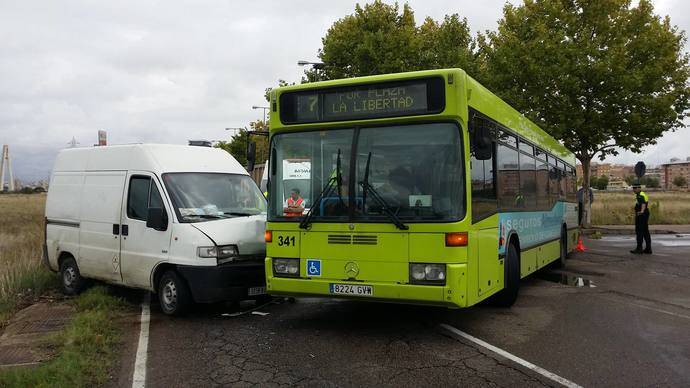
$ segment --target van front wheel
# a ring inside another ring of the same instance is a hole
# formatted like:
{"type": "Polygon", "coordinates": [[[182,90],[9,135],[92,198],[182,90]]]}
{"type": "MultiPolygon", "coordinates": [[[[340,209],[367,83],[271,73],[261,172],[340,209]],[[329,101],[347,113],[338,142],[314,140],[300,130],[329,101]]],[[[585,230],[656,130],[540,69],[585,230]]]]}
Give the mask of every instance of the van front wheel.
{"type": "Polygon", "coordinates": [[[186,283],[176,272],[169,270],[162,275],[160,279],[157,292],[161,309],[165,314],[177,316],[184,315],[188,310],[191,304],[191,295],[188,287],[186,283]]]}
{"type": "Polygon", "coordinates": [[[67,295],[77,295],[82,289],[84,287],[85,281],[81,276],[77,263],[73,257],[68,257],[61,262],[60,269],[61,282],[63,293],[67,295]]]}

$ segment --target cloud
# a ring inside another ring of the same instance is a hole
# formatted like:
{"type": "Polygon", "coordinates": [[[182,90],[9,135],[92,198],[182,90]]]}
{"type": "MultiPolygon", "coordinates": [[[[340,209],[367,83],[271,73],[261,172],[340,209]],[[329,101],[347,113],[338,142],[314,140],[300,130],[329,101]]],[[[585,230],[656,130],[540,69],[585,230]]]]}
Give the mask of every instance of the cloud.
{"type": "MultiPolygon", "coordinates": [[[[110,144],[141,142],[184,143],[191,138],[223,139],[229,137],[224,128],[244,126],[262,116],[262,110],[252,110],[251,105],[264,105],[264,89],[283,79],[297,81],[304,70],[295,65],[298,59],[315,60],[324,33],[334,21],[353,12],[355,2],[289,1],[240,2],[236,1],[122,1],[112,2],[27,0],[18,2],[4,1],[0,6],[0,144],[9,144],[16,176],[29,181],[48,177],[56,153],[74,137],[85,147],[97,142],[97,129],[107,129],[110,144]]],[[[494,29],[505,1],[418,1],[409,1],[419,23],[428,15],[439,20],[447,13],[457,13],[468,18],[472,32],[494,29]]],[[[649,150],[655,155],[682,154],[682,147],[690,149],[688,141],[678,132],[649,150]]],[[[673,22],[686,30],[689,22],[682,2],[663,1],[659,11],[674,15],[673,22]]]]}

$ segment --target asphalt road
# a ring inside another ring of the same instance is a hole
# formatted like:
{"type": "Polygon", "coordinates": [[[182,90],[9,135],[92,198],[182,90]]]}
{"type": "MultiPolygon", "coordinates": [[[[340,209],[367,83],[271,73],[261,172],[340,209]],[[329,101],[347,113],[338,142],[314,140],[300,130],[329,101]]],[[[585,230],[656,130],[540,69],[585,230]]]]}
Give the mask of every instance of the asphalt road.
{"type": "Polygon", "coordinates": [[[439,326],[445,323],[582,386],[690,386],[690,236],[655,235],[653,255],[638,256],[627,253],[635,244],[631,237],[617,236],[586,242],[589,251],[573,255],[564,271],[546,271],[523,280],[519,300],[510,310],[480,306],[461,310],[323,299],[299,299],[294,303],[275,303],[258,308],[264,315],[222,316],[233,311],[222,306],[200,307],[187,318],[167,318],[153,305],[148,354],[147,385],[152,387],[201,386],[267,386],[290,385],[315,386],[541,386],[559,386],[555,382],[470,341],[456,338],[439,326]]]}

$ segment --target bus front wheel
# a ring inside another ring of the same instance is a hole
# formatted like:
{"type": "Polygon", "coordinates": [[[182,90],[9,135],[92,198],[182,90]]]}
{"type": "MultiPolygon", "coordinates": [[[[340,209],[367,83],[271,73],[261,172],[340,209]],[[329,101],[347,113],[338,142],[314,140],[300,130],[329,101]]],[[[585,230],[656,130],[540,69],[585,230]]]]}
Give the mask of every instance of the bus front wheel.
{"type": "Polygon", "coordinates": [[[520,267],[518,249],[515,243],[512,242],[507,246],[504,261],[504,289],[502,290],[492,297],[491,304],[498,307],[511,307],[517,299],[520,283],[520,267]]]}

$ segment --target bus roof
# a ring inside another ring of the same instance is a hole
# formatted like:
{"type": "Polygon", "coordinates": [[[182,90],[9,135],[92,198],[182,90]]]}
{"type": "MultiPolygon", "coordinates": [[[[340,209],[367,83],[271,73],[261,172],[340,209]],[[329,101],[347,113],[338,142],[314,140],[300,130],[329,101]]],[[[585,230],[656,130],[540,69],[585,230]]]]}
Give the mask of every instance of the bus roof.
{"type": "Polygon", "coordinates": [[[477,81],[468,75],[466,79],[468,94],[467,100],[469,106],[476,109],[485,115],[514,131],[519,135],[561,158],[573,167],[575,167],[575,155],[550,135],[530,120],[477,81]]]}
{"type": "MultiPolygon", "coordinates": [[[[317,82],[286,86],[274,89],[271,94],[271,103],[275,108],[281,94],[289,92],[317,89],[325,89],[340,86],[350,86],[405,79],[438,76],[442,77],[449,83],[449,76],[454,77],[457,84],[464,82],[467,96],[466,98],[467,104],[542,148],[561,158],[574,168],[576,163],[574,154],[537,125],[467,74],[464,70],[456,68],[385,74],[317,82]]],[[[270,119],[272,132],[289,126],[282,123],[278,115],[271,115],[270,119]]],[[[415,117],[402,117],[375,118],[360,121],[377,122],[401,119],[407,121],[415,117]]],[[[306,127],[314,127],[337,123],[316,123],[299,125],[306,127]]],[[[435,116],[446,116],[451,110],[449,105],[443,112],[435,116]]],[[[455,109],[457,115],[467,119],[467,112],[460,112],[455,109]]],[[[456,97],[455,95],[447,95],[447,100],[456,97]]],[[[453,101],[462,101],[454,98],[453,101]]]]}

